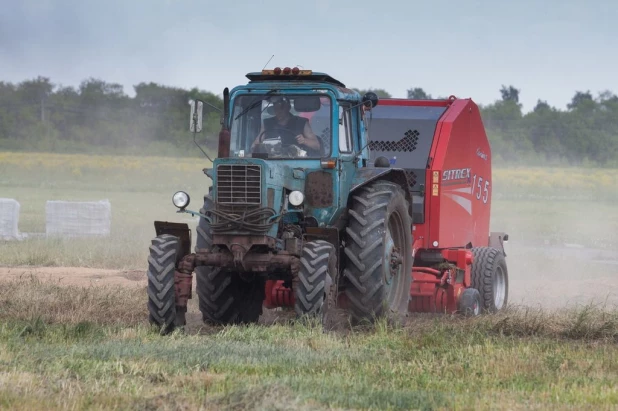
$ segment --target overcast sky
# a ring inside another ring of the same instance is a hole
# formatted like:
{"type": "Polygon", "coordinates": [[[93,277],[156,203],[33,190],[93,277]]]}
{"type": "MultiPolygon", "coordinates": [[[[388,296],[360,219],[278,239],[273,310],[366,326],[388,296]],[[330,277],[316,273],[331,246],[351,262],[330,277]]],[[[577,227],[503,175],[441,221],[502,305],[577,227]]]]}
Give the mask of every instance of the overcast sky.
{"type": "Polygon", "coordinates": [[[405,97],[407,88],[420,87],[432,95],[470,97],[481,104],[488,104],[500,98],[500,85],[513,85],[521,90],[520,97],[526,111],[530,110],[539,98],[558,108],[564,108],[575,92],[589,90],[595,95],[606,89],[618,94],[618,0],[530,0],[508,1],[470,0],[466,1],[320,0],[215,0],[0,0],[0,81],[18,82],[42,75],[59,84],[76,86],[88,76],[122,84],[129,95],[133,95],[133,85],[143,81],[187,88],[195,87],[221,94],[223,88],[246,82],[245,73],[261,70],[272,55],[268,68],[299,65],[306,68],[329,73],[350,87],[385,89],[396,97],[405,97]]]}

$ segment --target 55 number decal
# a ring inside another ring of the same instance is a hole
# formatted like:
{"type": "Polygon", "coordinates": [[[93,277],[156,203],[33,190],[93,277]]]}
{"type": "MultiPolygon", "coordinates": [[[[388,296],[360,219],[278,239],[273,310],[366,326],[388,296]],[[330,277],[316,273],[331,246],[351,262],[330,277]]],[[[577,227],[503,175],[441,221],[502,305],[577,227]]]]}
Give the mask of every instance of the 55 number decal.
{"type": "Polygon", "coordinates": [[[473,177],[472,191],[472,195],[478,200],[484,202],[482,203],[487,203],[489,196],[490,182],[482,177],[475,174],[473,177]]]}

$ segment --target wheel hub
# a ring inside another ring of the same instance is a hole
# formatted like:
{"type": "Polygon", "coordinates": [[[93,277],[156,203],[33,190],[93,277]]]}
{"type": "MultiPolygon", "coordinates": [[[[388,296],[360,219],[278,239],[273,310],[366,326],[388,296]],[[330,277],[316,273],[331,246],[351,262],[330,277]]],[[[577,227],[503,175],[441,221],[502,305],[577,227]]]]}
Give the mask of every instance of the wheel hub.
{"type": "Polygon", "coordinates": [[[390,260],[390,268],[391,280],[393,276],[397,275],[403,262],[403,258],[399,251],[398,247],[393,247],[390,260]]]}
{"type": "Polygon", "coordinates": [[[388,264],[388,268],[384,270],[384,277],[385,283],[389,286],[391,286],[394,278],[398,275],[403,261],[403,259],[398,248],[389,232],[387,232],[386,239],[385,255],[384,261],[388,264]]]}
{"type": "Polygon", "coordinates": [[[494,304],[497,310],[499,310],[503,307],[505,298],[506,290],[506,285],[505,276],[504,272],[501,267],[498,267],[495,273],[493,284],[494,304]]]}
{"type": "Polygon", "coordinates": [[[403,261],[404,257],[401,248],[403,242],[402,233],[398,224],[399,220],[398,214],[394,213],[390,218],[386,228],[384,240],[384,245],[383,266],[382,270],[386,289],[388,303],[391,308],[396,302],[401,293],[406,291],[400,289],[400,283],[402,279],[403,261]]]}

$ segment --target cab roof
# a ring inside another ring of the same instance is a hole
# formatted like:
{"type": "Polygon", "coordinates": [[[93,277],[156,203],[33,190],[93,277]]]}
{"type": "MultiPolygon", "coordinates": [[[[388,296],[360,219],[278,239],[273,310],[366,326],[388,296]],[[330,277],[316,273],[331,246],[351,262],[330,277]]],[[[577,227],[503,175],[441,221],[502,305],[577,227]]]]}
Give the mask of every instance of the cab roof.
{"type": "Polygon", "coordinates": [[[274,69],[265,69],[259,72],[250,72],[245,75],[249,80],[248,84],[244,86],[238,86],[233,89],[232,93],[239,89],[247,87],[263,85],[275,88],[285,88],[289,86],[307,86],[314,88],[323,86],[329,88],[339,96],[337,98],[350,101],[360,101],[360,95],[354,90],[347,88],[344,83],[338,80],[326,73],[303,69],[286,67],[284,68],[277,67],[274,69]]]}
{"type": "Polygon", "coordinates": [[[275,70],[264,70],[261,72],[252,72],[247,74],[246,76],[250,81],[250,83],[257,82],[269,82],[267,81],[283,82],[287,81],[294,82],[315,82],[332,84],[339,87],[346,88],[345,84],[334,78],[326,73],[318,72],[313,72],[310,70],[303,70],[298,74],[274,74],[275,70]],[[302,73],[302,71],[308,72],[310,73],[302,73]]]}

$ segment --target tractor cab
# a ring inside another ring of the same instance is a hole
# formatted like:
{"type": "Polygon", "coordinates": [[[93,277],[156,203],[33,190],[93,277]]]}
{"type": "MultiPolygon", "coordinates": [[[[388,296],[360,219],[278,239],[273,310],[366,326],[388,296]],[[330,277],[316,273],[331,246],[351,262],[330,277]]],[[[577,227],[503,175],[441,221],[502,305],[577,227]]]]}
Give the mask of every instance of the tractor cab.
{"type": "Polygon", "coordinates": [[[369,105],[377,105],[377,98],[367,95],[364,100],[354,91],[346,88],[344,84],[324,73],[316,73],[310,70],[283,68],[246,74],[249,84],[236,87],[230,93],[229,114],[226,113],[224,123],[229,129],[230,137],[229,152],[225,146],[219,154],[228,154],[218,157],[235,158],[247,157],[274,160],[312,160],[333,159],[358,152],[362,147],[362,140],[353,136],[363,136],[362,111],[357,108],[365,102],[369,105]]]}

